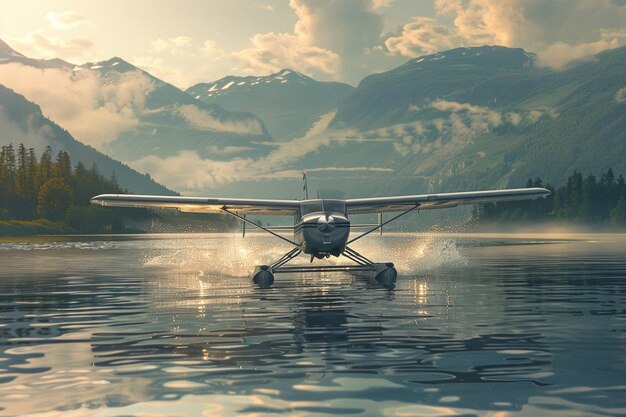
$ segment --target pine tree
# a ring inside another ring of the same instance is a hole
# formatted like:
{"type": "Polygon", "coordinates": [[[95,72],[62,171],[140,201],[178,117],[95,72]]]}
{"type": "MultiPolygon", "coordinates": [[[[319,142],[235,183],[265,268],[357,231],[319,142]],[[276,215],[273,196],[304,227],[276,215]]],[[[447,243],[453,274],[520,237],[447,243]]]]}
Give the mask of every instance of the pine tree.
{"type": "Polygon", "coordinates": [[[17,200],[15,216],[20,219],[31,219],[35,217],[35,204],[36,200],[35,187],[33,180],[32,172],[31,152],[24,147],[23,143],[18,146],[17,156],[16,193],[17,200]]]}
{"type": "Polygon", "coordinates": [[[55,221],[64,221],[67,210],[72,206],[73,198],[73,193],[71,188],[66,184],[62,178],[51,178],[43,184],[39,193],[37,210],[39,215],[44,218],[55,221]]]}
{"type": "Polygon", "coordinates": [[[53,170],[55,177],[63,178],[66,182],[70,181],[72,173],[71,162],[69,154],[65,151],[59,151],[56,158],[56,163],[53,170]]]}
{"type": "Polygon", "coordinates": [[[0,191],[3,197],[0,201],[0,207],[8,211],[14,217],[17,207],[17,199],[15,186],[16,168],[16,160],[15,151],[13,145],[9,144],[10,145],[3,146],[0,152],[0,191]]]}
{"type": "Polygon", "coordinates": [[[41,157],[39,167],[39,175],[38,184],[42,185],[49,179],[53,177],[52,154],[52,150],[50,146],[47,146],[44,152],[41,157]]]}

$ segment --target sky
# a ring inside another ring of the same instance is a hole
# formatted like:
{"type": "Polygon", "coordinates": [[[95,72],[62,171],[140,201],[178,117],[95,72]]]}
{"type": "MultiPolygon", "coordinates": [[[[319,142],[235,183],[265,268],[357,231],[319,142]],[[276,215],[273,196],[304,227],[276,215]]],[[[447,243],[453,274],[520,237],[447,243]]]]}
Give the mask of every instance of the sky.
{"type": "Polygon", "coordinates": [[[322,80],[334,80],[356,85],[365,75],[390,69],[418,56],[458,47],[496,44],[521,48],[538,53],[538,64],[558,68],[574,59],[626,44],[626,0],[259,0],[132,0],[85,1],[81,0],[0,0],[0,37],[21,53],[34,58],[61,58],[77,64],[102,60],[118,56],[181,88],[186,88],[198,82],[209,82],[227,75],[265,75],[287,67],[322,80]]]}

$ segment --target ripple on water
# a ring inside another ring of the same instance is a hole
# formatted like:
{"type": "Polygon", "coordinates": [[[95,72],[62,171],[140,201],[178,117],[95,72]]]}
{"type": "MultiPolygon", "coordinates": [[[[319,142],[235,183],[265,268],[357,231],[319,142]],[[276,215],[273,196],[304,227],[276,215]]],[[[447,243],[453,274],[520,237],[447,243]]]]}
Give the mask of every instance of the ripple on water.
{"type": "Polygon", "coordinates": [[[262,238],[243,241],[228,237],[169,238],[91,242],[57,242],[43,249],[1,246],[0,262],[22,257],[29,250],[27,267],[0,270],[0,407],[0,416],[43,414],[68,416],[161,415],[386,415],[390,416],[509,415],[601,416],[626,415],[624,396],[626,313],[626,244],[622,252],[599,243],[565,240],[549,245],[535,237],[516,247],[514,239],[477,245],[451,237],[399,235],[366,242],[357,249],[383,260],[396,260],[401,273],[396,289],[379,288],[351,275],[296,274],[280,276],[274,289],[260,290],[249,284],[249,265],[270,260],[285,251],[262,238]]]}

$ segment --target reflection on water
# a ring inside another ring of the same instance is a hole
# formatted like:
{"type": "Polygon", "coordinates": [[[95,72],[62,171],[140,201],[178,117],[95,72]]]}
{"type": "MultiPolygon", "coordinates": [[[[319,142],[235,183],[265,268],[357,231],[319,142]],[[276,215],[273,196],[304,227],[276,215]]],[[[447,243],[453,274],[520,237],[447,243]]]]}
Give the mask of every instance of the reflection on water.
{"type": "Polygon", "coordinates": [[[273,290],[260,290],[251,285],[247,276],[254,264],[276,258],[285,250],[270,239],[203,235],[21,241],[0,243],[0,415],[101,416],[154,415],[250,416],[271,415],[447,416],[456,415],[512,416],[626,416],[626,237],[617,235],[593,236],[559,236],[393,235],[366,241],[358,248],[378,261],[395,261],[401,274],[394,290],[375,287],[356,277],[340,274],[306,274],[280,275],[273,290]]]}

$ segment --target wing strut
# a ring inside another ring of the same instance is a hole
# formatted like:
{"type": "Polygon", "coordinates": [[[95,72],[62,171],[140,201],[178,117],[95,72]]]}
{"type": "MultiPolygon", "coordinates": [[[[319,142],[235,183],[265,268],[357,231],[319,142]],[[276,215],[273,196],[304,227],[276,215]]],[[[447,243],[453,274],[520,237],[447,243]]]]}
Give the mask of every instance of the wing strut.
{"type": "Polygon", "coordinates": [[[341,254],[344,256],[358,264],[362,266],[370,266],[374,264],[372,261],[367,258],[356,251],[348,247],[346,247],[345,251],[341,254]]]}
{"type": "Polygon", "coordinates": [[[371,229],[352,239],[347,242],[346,245],[348,245],[377,230],[382,228],[384,225],[388,224],[402,216],[418,208],[420,204],[417,204],[390,219],[384,222],[379,223],[376,227],[371,229]]]}
{"type": "Polygon", "coordinates": [[[245,216],[241,216],[223,207],[221,210],[243,221],[242,222],[250,224],[260,229],[265,231],[270,234],[289,243],[299,249],[299,245],[292,241],[258,224],[249,220],[245,216]]]}

